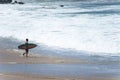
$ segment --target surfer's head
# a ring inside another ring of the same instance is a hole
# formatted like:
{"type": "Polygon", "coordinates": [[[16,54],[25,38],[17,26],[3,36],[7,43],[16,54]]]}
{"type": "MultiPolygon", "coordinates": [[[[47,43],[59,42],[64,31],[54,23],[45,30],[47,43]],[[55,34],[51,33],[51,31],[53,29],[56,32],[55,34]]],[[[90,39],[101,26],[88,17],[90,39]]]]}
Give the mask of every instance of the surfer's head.
{"type": "Polygon", "coordinates": [[[28,38],[26,38],[26,41],[28,41],[28,38]]]}

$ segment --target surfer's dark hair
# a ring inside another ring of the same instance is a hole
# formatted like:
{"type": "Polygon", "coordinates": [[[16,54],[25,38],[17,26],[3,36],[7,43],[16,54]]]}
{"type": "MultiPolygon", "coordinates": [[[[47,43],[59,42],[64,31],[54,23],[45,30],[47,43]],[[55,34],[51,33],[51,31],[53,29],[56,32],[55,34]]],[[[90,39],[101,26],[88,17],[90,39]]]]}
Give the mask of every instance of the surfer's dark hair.
{"type": "Polygon", "coordinates": [[[28,38],[26,38],[26,41],[28,41],[28,38]]]}

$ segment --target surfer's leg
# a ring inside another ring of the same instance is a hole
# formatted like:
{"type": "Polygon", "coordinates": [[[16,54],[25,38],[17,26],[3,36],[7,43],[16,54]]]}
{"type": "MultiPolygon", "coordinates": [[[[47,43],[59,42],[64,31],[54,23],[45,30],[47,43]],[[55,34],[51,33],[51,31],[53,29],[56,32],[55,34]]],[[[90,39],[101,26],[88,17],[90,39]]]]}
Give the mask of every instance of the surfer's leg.
{"type": "Polygon", "coordinates": [[[28,53],[26,53],[26,57],[28,57],[28,53]]]}
{"type": "Polygon", "coordinates": [[[26,49],[26,57],[28,57],[28,49],[26,49]]]}
{"type": "Polygon", "coordinates": [[[23,57],[25,54],[27,53],[23,53],[23,57]]]}

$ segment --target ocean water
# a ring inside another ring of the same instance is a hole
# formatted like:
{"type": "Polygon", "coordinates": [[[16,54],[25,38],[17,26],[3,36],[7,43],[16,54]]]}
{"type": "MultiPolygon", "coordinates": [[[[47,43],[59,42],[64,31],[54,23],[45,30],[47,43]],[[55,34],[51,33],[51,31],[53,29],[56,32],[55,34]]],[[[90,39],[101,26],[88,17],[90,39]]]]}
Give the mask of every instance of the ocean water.
{"type": "Polygon", "coordinates": [[[108,57],[107,59],[109,60],[108,56],[112,56],[112,59],[118,60],[119,62],[120,48],[120,36],[119,38],[120,32],[120,0],[91,0],[70,0],[62,1],[48,0],[44,1],[40,0],[22,0],[26,3],[24,5],[14,4],[16,5],[8,4],[0,4],[0,40],[2,47],[8,48],[13,48],[17,49],[17,46],[25,42],[25,39],[28,38],[30,42],[35,43],[39,46],[31,51],[38,53],[50,54],[57,55],[55,54],[64,55],[70,55],[75,56],[73,55],[79,56],[83,55],[96,56],[103,56],[108,57]],[[60,5],[64,5],[64,7],[60,7],[60,5]]]}
{"type": "Polygon", "coordinates": [[[80,76],[84,77],[99,76],[107,76],[116,77],[120,76],[120,36],[119,38],[120,32],[120,0],[43,0],[18,0],[26,3],[24,5],[14,4],[0,4],[0,50],[3,50],[3,48],[12,50],[19,51],[18,46],[19,45],[25,43],[25,39],[28,38],[30,43],[34,43],[38,45],[36,48],[30,50],[30,52],[37,54],[49,55],[56,56],[73,57],[87,61],[89,62],[87,63],[75,64],[0,64],[0,72],[3,73],[22,73],[39,74],[51,76],[65,76],[72,77],[70,76],[76,77],[80,76]],[[60,5],[64,5],[64,7],[60,7],[60,5]]]}
{"type": "MultiPolygon", "coordinates": [[[[69,77],[77,78],[80,77],[96,77],[100,76],[99,77],[103,76],[107,78],[109,77],[110,78],[115,77],[119,77],[120,73],[120,65],[107,65],[109,66],[104,65],[100,65],[94,64],[95,65],[91,64],[93,65],[89,64],[73,64],[75,65],[71,64],[0,64],[0,69],[1,67],[0,72],[3,73],[17,73],[32,74],[30,73],[35,74],[37,74],[51,76],[69,77]]],[[[97,80],[96,78],[95,80],[97,80]]],[[[115,78],[114,80],[116,80],[115,78]]]]}

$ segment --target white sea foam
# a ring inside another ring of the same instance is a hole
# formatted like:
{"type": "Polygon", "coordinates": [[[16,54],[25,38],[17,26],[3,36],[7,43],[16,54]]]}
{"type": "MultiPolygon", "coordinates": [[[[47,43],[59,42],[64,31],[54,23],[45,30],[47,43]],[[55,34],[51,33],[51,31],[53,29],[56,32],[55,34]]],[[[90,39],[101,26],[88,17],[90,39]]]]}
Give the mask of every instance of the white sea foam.
{"type": "Polygon", "coordinates": [[[120,49],[120,40],[119,36],[120,32],[120,29],[119,24],[120,26],[119,10],[118,5],[113,5],[109,7],[109,5],[95,8],[89,8],[85,6],[85,8],[81,6],[76,7],[73,3],[68,5],[68,2],[65,7],[61,8],[58,4],[50,6],[50,2],[48,6],[48,4],[44,3],[44,5],[37,5],[39,4],[34,5],[30,4],[20,5],[0,5],[0,27],[0,36],[3,37],[11,37],[16,38],[20,40],[25,40],[25,38],[29,38],[30,40],[35,42],[40,43],[47,45],[51,47],[55,47],[56,46],[62,48],[89,51],[93,52],[114,53],[116,54],[120,52],[119,47],[120,49]]]}

